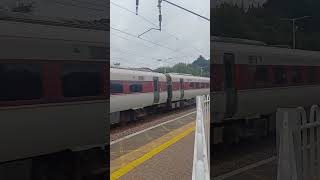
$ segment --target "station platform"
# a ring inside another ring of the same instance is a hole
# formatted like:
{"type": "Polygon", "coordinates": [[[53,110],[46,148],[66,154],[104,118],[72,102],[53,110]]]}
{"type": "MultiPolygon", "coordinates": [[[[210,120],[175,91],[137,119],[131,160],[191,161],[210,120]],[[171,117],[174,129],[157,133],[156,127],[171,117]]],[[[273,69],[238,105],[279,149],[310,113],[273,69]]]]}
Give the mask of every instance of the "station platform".
{"type": "Polygon", "coordinates": [[[183,179],[185,180],[192,179],[193,154],[194,142],[194,135],[196,112],[183,116],[174,119],[175,120],[160,124],[141,132],[127,136],[121,139],[111,142],[110,151],[110,174],[112,180],[118,179],[123,180],[151,180],[149,179],[158,180],[163,180],[161,179],[170,180],[183,179]]]}

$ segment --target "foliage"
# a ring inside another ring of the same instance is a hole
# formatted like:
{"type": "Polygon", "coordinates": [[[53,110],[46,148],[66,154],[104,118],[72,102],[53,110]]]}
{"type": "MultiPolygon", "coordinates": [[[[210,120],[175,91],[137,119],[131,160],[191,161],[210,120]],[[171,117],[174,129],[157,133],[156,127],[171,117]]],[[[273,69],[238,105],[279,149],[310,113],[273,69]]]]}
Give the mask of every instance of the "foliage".
{"type": "Polygon", "coordinates": [[[33,13],[34,11],[34,3],[35,5],[34,1],[28,2],[19,2],[19,0],[15,6],[11,8],[13,12],[28,13],[33,13]]]}
{"type": "Polygon", "coordinates": [[[209,77],[210,75],[210,69],[209,71],[210,64],[210,60],[206,60],[204,57],[200,56],[191,64],[180,63],[176,64],[171,67],[161,67],[154,70],[154,71],[164,73],[164,72],[171,73],[176,73],[191,74],[195,76],[201,76],[201,72],[203,77],[209,77]]]}
{"type": "Polygon", "coordinates": [[[311,16],[311,18],[304,19],[297,22],[296,43],[296,47],[300,49],[315,50],[320,50],[320,23],[318,23],[320,16],[320,12],[317,7],[320,7],[320,0],[268,0],[262,7],[256,7],[250,6],[250,8],[246,11],[242,8],[235,5],[224,3],[211,10],[213,22],[211,24],[211,35],[229,37],[240,38],[263,41],[271,45],[288,45],[292,46],[292,22],[280,20],[284,18],[293,18],[305,16],[311,16]]]}

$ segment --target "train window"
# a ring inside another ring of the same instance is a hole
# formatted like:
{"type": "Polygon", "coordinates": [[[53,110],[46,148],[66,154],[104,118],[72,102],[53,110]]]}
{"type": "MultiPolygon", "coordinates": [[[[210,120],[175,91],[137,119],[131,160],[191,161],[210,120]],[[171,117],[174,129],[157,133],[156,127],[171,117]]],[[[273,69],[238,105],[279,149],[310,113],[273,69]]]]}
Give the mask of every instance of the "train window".
{"type": "Polygon", "coordinates": [[[287,76],[285,68],[281,67],[277,67],[276,69],[275,67],[275,80],[277,84],[283,84],[287,83],[287,76]]]}
{"type": "Polygon", "coordinates": [[[26,100],[39,99],[43,96],[43,91],[42,70],[41,65],[31,64],[0,64],[0,80],[1,84],[0,93],[0,100],[3,101],[26,100]]]}
{"type": "Polygon", "coordinates": [[[107,47],[95,47],[91,46],[90,48],[89,46],[91,53],[91,57],[94,59],[107,59],[108,49],[107,47]]]}
{"type": "Polygon", "coordinates": [[[257,67],[256,69],[255,76],[255,80],[259,82],[264,82],[268,81],[268,69],[265,67],[257,67]]]}
{"type": "Polygon", "coordinates": [[[233,88],[234,84],[234,64],[235,58],[233,54],[224,54],[224,67],[225,65],[224,69],[225,83],[225,89],[233,88]]]}
{"type": "Polygon", "coordinates": [[[309,83],[315,83],[317,79],[316,74],[316,68],[314,67],[310,67],[309,72],[308,70],[309,74],[308,72],[309,76],[309,77],[308,80],[309,78],[309,83]]]}
{"type": "Polygon", "coordinates": [[[200,83],[198,82],[194,83],[196,84],[196,87],[194,88],[199,89],[200,87],[200,83]]]}
{"type": "Polygon", "coordinates": [[[111,83],[111,94],[118,93],[123,93],[123,85],[119,83],[111,83]]]}
{"type": "Polygon", "coordinates": [[[142,84],[132,84],[129,86],[130,92],[142,92],[143,86],[142,88],[142,84]]]}
{"type": "Polygon", "coordinates": [[[195,83],[193,82],[191,82],[190,85],[191,88],[195,88],[195,83]]]}
{"type": "Polygon", "coordinates": [[[201,87],[199,88],[205,88],[205,83],[201,83],[201,87]]]}
{"type": "Polygon", "coordinates": [[[291,72],[292,76],[292,80],[294,83],[298,83],[302,82],[302,76],[301,69],[299,68],[296,68],[292,69],[292,74],[291,72]]]}
{"type": "Polygon", "coordinates": [[[249,64],[257,64],[258,60],[258,57],[256,56],[249,56],[249,64]]]}
{"type": "Polygon", "coordinates": [[[102,75],[101,76],[103,66],[96,64],[77,64],[73,63],[75,64],[67,64],[63,65],[62,70],[62,78],[61,76],[62,84],[62,88],[63,96],[66,97],[78,97],[93,96],[97,96],[102,95],[103,92],[102,75]]]}

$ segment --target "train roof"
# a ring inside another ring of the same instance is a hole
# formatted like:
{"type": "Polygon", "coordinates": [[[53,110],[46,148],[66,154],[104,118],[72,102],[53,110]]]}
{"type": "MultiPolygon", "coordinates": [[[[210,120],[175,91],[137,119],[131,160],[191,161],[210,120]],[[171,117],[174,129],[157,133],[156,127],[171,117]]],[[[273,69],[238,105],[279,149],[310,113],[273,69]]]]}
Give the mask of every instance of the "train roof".
{"type": "Polygon", "coordinates": [[[165,75],[162,73],[160,73],[152,71],[146,71],[139,69],[131,68],[115,67],[110,67],[110,69],[111,71],[124,72],[131,74],[135,74],[148,75],[146,76],[151,75],[165,75]]]}
{"type": "Polygon", "coordinates": [[[0,30],[1,38],[17,38],[21,41],[28,39],[37,39],[43,41],[48,41],[53,40],[63,42],[61,41],[67,42],[68,41],[74,43],[85,43],[104,44],[104,46],[107,46],[109,36],[107,32],[108,28],[109,20],[105,20],[103,19],[95,21],[84,21],[71,19],[61,18],[55,18],[36,16],[23,13],[17,13],[2,11],[0,11],[0,30]]]}
{"type": "Polygon", "coordinates": [[[109,53],[108,42],[109,37],[107,31],[101,29],[102,24],[89,25],[88,23],[80,22],[67,23],[68,21],[55,18],[51,19],[18,13],[10,13],[1,11],[0,14],[0,48],[1,50],[0,59],[17,59],[22,60],[26,59],[53,60],[96,61],[102,61],[107,62],[109,53]]]}
{"type": "Polygon", "coordinates": [[[151,72],[156,72],[152,70],[153,69],[147,68],[135,68],[123,67],[111,66],[111,68],[118,69],[134,70],[136,71],[151,72]]]}
{"type": "Polygon", "coordinates": [[[211,41],[220,42],[229,43],[244,44],[251,45],[255,45],[266,46],[267,44],[265,42],[253,40],[244,39],[236,38],[225,37],[211,36],[211,41]]]}
{"type": "Polygon", "coordinates": [[[183,79],[187,78],[196,79],[206,80],[210,80],[210,78],[206,77],[196,76],[188,74],[171,73],[166,73],[175,78],[185,78],[183,79]]]}
{"type": "Polygon", "coordinates": [[[76,19],[51,17],[36,16],[24,13],[11,12],[0,10],[0,20],[5,21],[10,21],[28,23],[36,24],[40,24],[54,26],[72,27],[75,28],[90,29],[108,31],[109,21],[109,19],[102,19],[91,21],[85,21],[76,19]]]}
{"type": "MultiPolygon", "coordinates": [[[[131,74],[147,76],[153,76],[155,75],[160,76],[164,76],[165,74],[152,71],[145,71],[137,69],[131,68],[112,67],[111,67],[110,66],[110,71],[115,72],[131,74]]],[[[185,78],[193,79],[210,80],[210,78],[206,77],[195,76],[188,74],[170,73],[165,73],[167,74],[174,78],[182,78],[187,79],[185,78]]]]}
{"type": "Polygon", "coordinates": [[[298,58],[304,58],[303,60],[307,59],[312,60],[316,60],[320,62],[320,52],[318,51],[314,51],[297,49],[293,49],[282,47],[278,47],[265,45],[257,44],[251,44],[239,43],[235,42],[217,41],[213,38],[212,37],[211,41],[215,41],[211,47],[212,50],[218,49],[219,50],[223,50],[233,52],[231,51],[239,52],[243,52],[253,54],[269,55],[273,55],[283,57],[288,57],[293,58],[291,57],[298,58]]]}

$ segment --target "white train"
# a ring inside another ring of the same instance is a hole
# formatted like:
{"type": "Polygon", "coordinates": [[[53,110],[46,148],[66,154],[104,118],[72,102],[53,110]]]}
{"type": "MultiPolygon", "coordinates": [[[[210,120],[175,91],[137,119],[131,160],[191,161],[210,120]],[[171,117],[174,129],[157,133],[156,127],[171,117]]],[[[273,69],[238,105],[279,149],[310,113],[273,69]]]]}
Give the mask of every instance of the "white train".
{"type": "MultiPolygon", "coordinates": [[[[79,170],[71,171],[81,160],[79,155],[85,152],[91,153],[92,157],[85,157],[92,160],[100,154],[107,153],[106,147],[108,142],[106,117],[108,117],[107,108],[108,101],[107,84],[108,74],[107,43],[108,37],[107,24],[100,22],[95,23],[71,21],[61,19],[36,17],[24,14],[0,12],[0,79],[1,83],[0,94],[0,145],[0,179],[36,179],[51,176],[47,173],[53,173],[57,179],[65,179],[64,175],[72,175],[64,173],[59,167],[71,173],[79,173],[79,170]],[[12,172],[13,178],[7,171],[12,172]]],[[[84,168],[81,172],[86,173],[91,170],[84,168]]]]}
{"type": "Polygon", "coordinates": [[[170,73],[165,74],[149,71],[115,68],[110,68],[110,102],[111,124],[129,121],[134,119],[141,114],[143,114],[149,109],[155,109],[163,107],[166,108],[175,108],[183,106],[185,102],[192,101],[198,95],[209,94],[210,88],[210,78],[192,76],[190,75],[170,73]]]}
{"type": "Polygon", "coordinates": [[[261,42],[226,38],[212,37],[211,56],[212,54],[211,67],[212,82],[211,95],[213,100],[211,108],[211,112],[213,112],[212,121],[215,133],[214,137],[216,142],[220,142],[224,140],[238,141],[240,137],[245,137],[257,133],[265,133],[275,130],[275,113],[278,107],[295,107],[299,106],[308,107],[314,104],[320,104],[320,98],[319,93],[320,89],[320,52],[284,48],[269,46],[261,42]]]}

